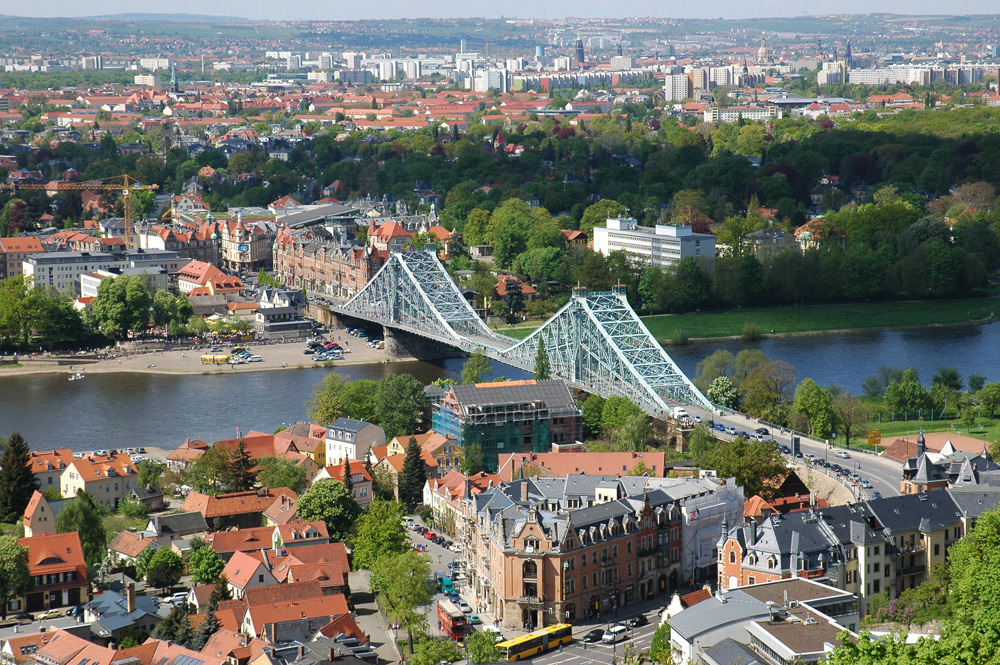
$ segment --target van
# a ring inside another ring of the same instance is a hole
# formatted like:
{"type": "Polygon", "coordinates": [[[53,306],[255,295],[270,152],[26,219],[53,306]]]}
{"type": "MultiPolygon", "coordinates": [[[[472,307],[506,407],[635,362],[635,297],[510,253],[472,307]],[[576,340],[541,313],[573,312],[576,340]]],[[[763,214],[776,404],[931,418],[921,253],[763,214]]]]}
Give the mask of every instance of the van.
{"type": "Polygon", "coordinates": [[[617,625],[607,629],[602,637],[602,642],[609,644],[615,644],[628,638],[628,631],[626,627],[622,625],[617,625]]]}
{"type": "Polygon", "coordinates": [[[675,407],[674,410],[674,419],[682,419],[689,418],[690,416],[686,409],[681,407],[675,407]]]}
{"type": "Polygon", "coordinates": [[[449,594],[455,591],[453,582],[451,578],[445,577],[440,580],[440,585],[442,593],[449,594]]]}

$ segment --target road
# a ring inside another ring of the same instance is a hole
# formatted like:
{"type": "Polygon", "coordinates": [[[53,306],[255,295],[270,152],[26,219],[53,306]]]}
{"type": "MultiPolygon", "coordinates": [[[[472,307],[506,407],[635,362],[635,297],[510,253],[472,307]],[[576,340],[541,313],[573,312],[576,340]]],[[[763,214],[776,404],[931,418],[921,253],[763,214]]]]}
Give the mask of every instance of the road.
{"type": "Polygon", "coordinates": [[[586,633],[595,628],[607,628],[615,624],[599,623],[574,625],[574,640],[570,645],[564,646],[562,651],[554,651],[531,658],[532,662],[544,665],[587,665],[591,663],[609,664],[620,661],[625,649],[629,644],[637,654],[648,650],[653,634],[658,626],[659,618],[655,610],[645,612],[649,624],[629,629],[629,639],[614,645],[605,644],[601,642],[586,644],[581,639],[586,633]]]}
{"type": "MultiPolygon", "coordinates": [[[[845,449],[829,447],[822,441],[800,437],[800,450],[804,456],[812,455],[840,465],[845,469],[856,472],[863,478],[870,481],[872,488],[868,490],[855,488],[862,499],[872,498],[873,493],[878,492],[883,496],[900,495],[901,465],[865,452],[850,451],[848,460],[837,458],[835,453],[845,449]]],[[[739,415],[722,415],[694,408],[688,408],[689,412],[702,418],[733,427],[738,431],[753,432],[760,426],[753,418],[749,419],[739,415]]],[[[777,443],[791,447],[791,434],[768,428],[770,432],[769,436],[777,443]]],[[[837,475],[828,469],[814,465],[814,472],[824,472],[836,479],[837,475]]],[[[720,438],[730,440],[736,437],[716,430],[715,434],[720,438]]]]}

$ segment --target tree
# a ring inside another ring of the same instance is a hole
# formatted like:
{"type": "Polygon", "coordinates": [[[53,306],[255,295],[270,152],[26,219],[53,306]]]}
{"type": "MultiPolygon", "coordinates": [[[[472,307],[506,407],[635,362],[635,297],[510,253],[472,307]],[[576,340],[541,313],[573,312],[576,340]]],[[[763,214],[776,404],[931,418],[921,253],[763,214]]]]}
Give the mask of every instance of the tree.
{"type": "Polygon", "coordinates": [[[403,505],[396,501],[375,500],[371,504],[367,513],[363,514],[356,522],[353,555],[354,567],[372,571],[382,558],[399,555],[407,550],[407,537],[401,523],[404,512],[403,505]]]}
{"type": "Polygon", "coordinates": [[[190,625],[188,615],[188,609],[186,604],[175,606],[164,620],[157,624],[153,631],[152,636],[157,639],[172,642],[183,646],[190,637],[190,625]]]}
{"type": "Polygon", "coordinates": [[[713,431],[707,423],[699,423],[690,434],[688,449],[695,462],[699,463],[709,451],[718,441],[713,431]]]}
{"type": "Polygon", "coordinates": [[[477,442],[473,442],[464,446],[460,466],[463,473],[470,476],[480,473],[484,467],[484,454],[481,444],[477,442]]]}
{"type": "Polygon", "coordinates": [[[834,418],[830,394],[819,386],[813,379],[807,378],[800,383],[796,391],[794,406],[797,411],[805,415],[809,421],[810,434],[820,438],[827,438],[831,435],[834,418]]]}
{"type": "Polygon", "coordinates": [[[733,409],[737,408],[739,404],[739,394],[737,389],[728,376],[722,375],[713,379],[706,392],[706,397],[713,403],[718,406],[733,409]]]}
{"type": "Polygon", "coordinates": [[[200,584],[214,583],[220,576],[225,566],[225,562],[221,558],[212,548],[206,546],[192,552],[188,564],[188,570],[192,577],[194,582],[200,584]]]}
{"type": "Polygon", "coordinates": [[[603,411],[605,403],[605,399],[598,395],[588,395],[582,406],[583,415],[582,419],[583,433],[585,437],[592,437],[599,436],[603,428],[603,411]]]}
{"type": "Polygon", "coordinates": [[[552,372],[548,356],[544,346],[544,343],[540,336],[538,344],[538,349],[536,353],[535,360],[534,374],[533,378],[536,380],[543,380],[550,379],[552,372]]]}
{"type": "Polygon", "coordinates": [[[511,277],[506,280],[504,285],[505,291],[503,298],[504,308],[507,313],[507,317],[508,323],[514,323],[517,318],[517,314],[524,309],[524,298],[522,288],[522,283],[516,278],[511,277]]]}
{"type": "Polygon", "coordinates": [[[627,398],[615,395],[606,399],[603,406],[601,424],[603,431],[610,431],[623,425],[630,416],[642,414],[641,409],[627,398]]]}
{"type": "Polygon", "coordinates": [[[647,415],[643,413],[629,415],[622,424],[612,432],[612,445],[614,450],[644,452],[653,439],[654,432],[647,415]]]}
{"type": "Polygon", "coordinates": [[[191,648],[195,650],[199,650],[203,649],[210,639],[219,629],[220,625],[216,616],[216,604],[210,601],[205,618],[198,627],[193,636],[191,648]]]}
{"type": "Polygon", "coordinates": [[[371,474],[373,481],[373,497],[385,500],[392,500],[396,498],[395,489],[396,491],[395,479],[393,475],[385,465],[379,465],[374,468],[371,474]]]}
{"type": "Polygon", "coordinates": [[[962,378],[955,367],[938,367],[936,372],[932,378],[932,385],[939,385],[950,391],[960,391],[963,386],[962,378]]]}
{"type": "Polygon", "coordinates": [[[344,406],[344,416],[368,422],[375,422],[377,418],[375,407],[375,399],[379,385],[378,381],[367,379],[359,379],[344,383],[340,391],[340,401],[344,406]]]}
{"type": "Polygon", "coordinates": [[[671,648],[670,633],[670,627],[668,623],[664,622],[656,629],[650,642],[649,653],[651,660],[662,665],[670,665],[673,661],[671,648]]]}
{"type": "Polygon", "coordinates": [[[149,568],[153,556],[158,548],[151,545],[142,550],[136,558],[135,570],[137,579],[144,579],[149,568]]]}
{"type": "Polygon", "coordinates": [[[588,239],[593,240],[593,228],[596,226],[602,226],[606,225],[607,220],[611,218],[619,218],[627,214],[627,210],[626,206],[612,199],[602,199],[587,207],[584,211],[580,222],[579,229],[587,234],[588,239]]]}
{"type": "Polygon", "coordinates": [[[123,275],[118,277],[103,280],[98,288],[97,296],[92,303],[92,313],[95,321],[106,334],[119,337],[130,331],[144,332],[148,328],[153,300],[151,295],[140,276],[123,275]]]}
{"type": "Polygon", "coordinates": [[[702,456],[701,465],[703,469],[714,469],[720,477],[735,477],[737,484],[743,487],[745,496],[759,494],[766,499],[772,498],[776,489],[771,483],[774,478],[782,477],[788,472],[785,463],[776,447],[771,442],[751,441],[741,437],[731,441],[721,441],[702,456]]]}
{"type": "Polygon", "coordinates": [[[353,496],[353,490],[354,482],[351,467],[351,461],[349,458],[345,458],[344,463],[343,479],[342,480],[348,492],[353,496]]]}
{"type": "Polygon", "coordinates": [[[136,465],[139,473],[139,482],[141,487],[154,486],[159,486],[161,477],[166,468],[166,464],[157,460],[148,459],[140,462],[136,465]]]}
{"type": "Polygon", "coordinates": [[[17,538],[11,535],[0,536],[0,617],[6,620],[9,601],[23,597],[34,588],[34,578],[29,571],[28,562],[28,548],[20,545],[17,538]]]}
{"type": "Polygon", "coordinates": [[[298,500],[297,515],[304,521],[325,521],[332,542],[345,540],[355,522],[362,512],[361,507],[340,480],[329,478],[317,480],[298,500]]]}
{"type": "Polygon", "coordinates": [[[970,392],[978,392],[984,387],[986,380],[985,376],[975,373],[973,373],[968,375],[967,382],[970,392]]]}
{"type": "Polygon", "coordinates": [[[215,586],[210,596],[210,602],[213,602],[217,604],[225,600],[232,600],[231,594],[226,577],[221,574],[216,581],[215,586]]]}
{"type": "Polygon", "coordinates": [[[415,506],[422,502],[423,490],[427,475],[426,463],[422,457],[422,451],[415,438],[411,436],[409,440],[402,470],[398,478],[399,501],[411,512],[415,506]]]}
{"type": "Polygon", "coordinates": [[[993,418],[1000,405],[1000,383],[992,382],[984,385],[977,393],[977,398],[983,407],[987,410],[989,417],[993,418]]]}
{"type": "Polygon", "coordinates": [[[833,397],[831,405],[834,415],[834,424],[837,432],[843,434],[845,438],[846,445],[850,446],[851,437],[864,427],[869,417],[868,409],[862,401],[848,393],[840,393],[833,397]]]}
{"type": "Polygon", "coordinates": [[[231,454],[227,455],[228,461],[226,468],[226,483],[231,492],[243,492],[251,490],[256,486],[257,480],[253,472],[254,463],[246,449],[245,439],[240,438],[235,449],[231,454]]]}
{"type": "Polygon", "coordinates": [[[4,440],[3,453],[0,457],[0,521],[7,523],[15,523],[22,517],[34,491],[39,490],[39,482],[32,472],[30,464],[30,449],[20,432],[14,432],[4,440]]]}
{"type": "Polygon", "coordinates": [[[285,458],[263,457],[258,461],[257,470],[257,479],[261,486],[271,489],[286,488],[298,493],[306,486],[306,471],[305,467],[285,458]]]}
{"type": "Polygon", "coordinates": [[[424,387],[420,381],[410,374],[390,374],[379,381],[375,401],[376,422],[383,428],[387,440],[398,436],[412,433],[420,418],[425,406],[424,387]]]}
{"type": "Polygon", "coordinates": [[[146,506],[138,499],[130,497],[119,500],[116,512],[120,515],[133,518],[145,518],[147,514],[146,506]]]}
{"type": "Polygon", "coordinates": [[[75,498],[62,508],[56,517],[56,533],[64,533],[77,532],[80,539],[85,560],[88,566],[95,566],[99,564],[106,554],[108,540],[101,516],[101,512],[91,496],[84,491],[80,490],[75,498]]]}
{"type": "Polygon", "coordinates": [[[186,470],[185,477],[187,484],[199,492],[211,494],[218,492],[228,472],[228,460],[221,448],[213,447],[204,452],[201,456],[189,464],[186,470]]]}
{"type": "Polygon", "coordinates": [[[698,363],[693,383],[702,390],[707,390],[715,379],[721,377],[731,378],[733,384],[738,388],[740,382],[732,379],[736,371],[735,358],[731,352],[725,349],[719,349],[698,363]]]}
{"type": "Polygon", "coordinates": [[[493,369],[490,363],[482,353],[477,350],[472,353],[463,365],[461,376],[463,384],[473,384],[482,383],[487,375],[492,374],[493,369]]]}
{"type": "Polygon", "coordinates": [[[180,556],[169,547],[159,547],[150,559],[145,578],[149,586],[159,588],[165,592],[179,582],[183,568],[183,562],[180,556]]]}
{"type": "Polygon", "coordinates": [[[414,632],[423,629],[427,624],[426,614],[418,610],[419,606],[428,604],[432,598],[430,581],[431,573],[428,559],[416,551],[410,550],[402,554],[383,558],[377,563],[372,571],[371,586],[378,596],[379,603],[390,619],[400,624],[408,633],[410,653],[414,653],[414,632]]]}
{"type": "Polygon", "coordinates": [[[343,378],[338,374],[328,374],[307,402],[308,417],[322,426],[327,426],[338,418],[344,416],[344,403],[341,395],[344,385],[343,378]]]}
{"type": "Polygon", "coordinates": [[[413,665],[436,665],[453,662],[461,659],[461,655],[455,643],[445,637],[432,637],[424,634],[419,640],[409,662],[413,665]]]}
{"type": "Polygon", "coordinates": [[[929,394],[920,382],[916,369],[907,367],[903,372],[900,378],[889,383],[885,390],[885,405],[895,412],[919,411],[931,408],[931,402],[929,394]]]}
{"type": "Polygon", "coordinates": [[[467,659],[472,663],[481,664],[496,663],[501,660],[502,653],[495,646],[497,642],[496,634],[488,631],[478,631],[468,636],[465,642],[467,659]]]}

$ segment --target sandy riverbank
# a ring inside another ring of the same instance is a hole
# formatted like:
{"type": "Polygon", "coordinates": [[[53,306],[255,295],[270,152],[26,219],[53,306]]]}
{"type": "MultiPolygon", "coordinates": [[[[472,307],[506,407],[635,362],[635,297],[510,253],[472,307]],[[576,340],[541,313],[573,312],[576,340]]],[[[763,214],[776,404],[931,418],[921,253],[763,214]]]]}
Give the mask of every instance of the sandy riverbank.
{"type": "MultiPolygon", "coordinates": [[[[261,356],[264,361],[239,365],[201,365],[200,356],[208,351],[161,351],[127,357],[74,364],[71,358],[61,358],[61,365],[54,357],[51,362],[30,360],[15,367],[0,367],[0,377],[46,373],[91,374],[121,372],[170,374],[204,374],[286,370],[305,368],[324,364],[313,362],[311,355],[304,354],[305,343],[301,341],[291,343],[258,345],[251,343],[246,345],[251,352],[261,356]]],[[[360,339],[335,333],[327,337],[343,345],[347,351],[341,360],[332,361],[334,366],[342,366],[416,360],[411,357],[389,355],[385,350],[373,349],[360,339]]]]}

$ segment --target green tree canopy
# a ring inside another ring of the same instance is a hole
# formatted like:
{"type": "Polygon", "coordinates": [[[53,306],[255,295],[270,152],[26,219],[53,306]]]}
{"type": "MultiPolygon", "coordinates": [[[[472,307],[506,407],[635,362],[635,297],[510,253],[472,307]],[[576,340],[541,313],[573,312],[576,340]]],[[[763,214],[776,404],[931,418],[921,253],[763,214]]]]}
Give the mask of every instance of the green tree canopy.
{"type": "Polygon", "coordinates": [[[92,303],[92,314],[99,327],[107,334],[120,337],[131,331],[145,332],[151,319],[151,309],[153,305],[153,298],[140,276],[123,275],[118,277],[105,279],[100,283],[97,296],[92,303]]]}
{"type": "Polygon", "coordinates": [[[108,538],[101,517],[101,510],[90,495],[81,490],[56,516],[56,533],[63,533],[78,532],[83,550],[84,557],[88,566],[97,566],[107,554],[106,548],[108,543],[108,538]]]}
{"type": "Polygon", "coordinates": [[[389,557],[401,554],[409,548],[406,533],[401,522],[404,512],[402,504],[396,501],[375,500],[370,504],[368,512],[361,515],[355,526],[353,557],[354,567],[372,571],[383,557],[389,557]]]}
{"type": "Polygon", "coordinates": [[[915,412],[931,408],[931,402],[929,394],[920,382],[916,369],[910,368],[904,370],[901,377],[897,380],[892,380],[885,389],[885,406],[895,412],[915,412]]]}
{"type": "Polygon", "coordinates": [[[371,586],[378,596],[380,605],[390,619],[400,624],[408,632],[411,655],[414,651],[414,633],[425,628],[427,624],[427,616],[417,608],[429,603],[432,599],[430,580],[431,574],[429,560],[423,555],[411,549],[404,553],[380,559],[372,571],[371,586]]]}
{"type": "Polygon", "coordinates": [[[606,399],[603,406],[602,415],[602,430],[609,431],[624,425],[629,416],[639,415],[643,415],[641,409],[627,398],[615,395],[606,399]]]}
{"type": "Polygon", "coordinates": [[[12,600],[23,597],[34,588],[34,578],[29,571],[28,560],[28,548],[19,544],[17,537],[10,535],[0,536],[0,617],[6,620],[8,604],[12,600]]]}
{"type": "MultiPolygon", "coordinates": [[[[159,547],[151,557],[145,572],[145,579],[150,586],[161,589],[165,591],[178,583],[183,569],[183,561],[180,556],[169,547],[159,547]]],[[[200,552],[210,548],[202,548],[200,552]]]]}
{"type": "Polygon", "coordinates": [[[738,438],[732,441],[721,441],[704,453],[701,459],[702,468],[715,470],[720,477],[735,477],[737,484],[743,487],[745,496],[751,497],[759,494],[765,499],[772,498],[776,488],[770,486],[769,480],[787,473],[785,463],[776,447],[769,442],[749,441],[744,438],[738,438]]]}
{"type": "Polygon", "coordinates": [[[809,377],[801,382],[796,392],[794,405],[795,409],[807,417],[809,421],[809,433],[820,438],[828,438],[833,430],[834,414],[830,394],[809,377]]]}
{"type": "Polygon", "coordinates": [[[422,459],[421,450],[415,438],[411,436],[409,440],[402,470],[398,478],[398,488],[400,501],[409,511],[422,502],[423,489],[427,476],[426,462],[422,459]]]}
{"type": "Polygon", "coordinates": [[[329,478],[324,478],[315,482],[298,500],[297,515],[304,521],[316,521],[321,520],[325,522],[332,542],[345,540],[362,511],[360,506],[340,480],[329,478]]]}
{"type": "Polygon", "coordinates": [[[244,492],[253,489],[257,483],[257,479],[253,471],[254,463],[246,449],[245,439],[240,438],[234,451],[226,455],[227,460],[225,480],[229,490],[233,492],[244,492]]]}
{"type": "Polygon", "coordinates": [[[194,582],[200,584],[214,583],[222,573],[225,563],[212,548],[206,546],[198,549],[192,552],[188,564],[189,573],[191,574],[194,582]]]}
{"type": "Polygon", "coordinates": [[[14,432],[3,440],[3,452],[0,458],[0,521],[7,523],[15,523],[22,517],[32,495],[39,487],[39,482],[32,472],[30,464],[30,449],[20,432],[14,432]]]}
{"type": "Polygon", "coordinates": [[[424,386],[420,381],[410,374],[390,374],[379,381],[375,402],[376,423],[383,428],[387,441],[394,437],[413,433],[425,407],[424,386]]]}
{"type": "Polygon", "coordinates": [[[551,378],[552,372],[547,352],[546,352],[543,339],[539,338],[538,347],[536,353],[533,379],[538,380],[546,380],[551,378]]]}
{"type": "Polygon", "coordinates": [[[305,466],[297,464],[290,459],[270,457],[263,457],[257,463],[257,479],[261,486],[272,489],[287,488],[299,493],[306,485],[306,471],[305,466]]]}
{"type": "Polygon", "coordinates": [[[489,360],[478,350],[471,353],[463,365],[461,376],[463,384],[475,384],[484,382],[486,375],[492,374],[493,370],[489,360]]]}

